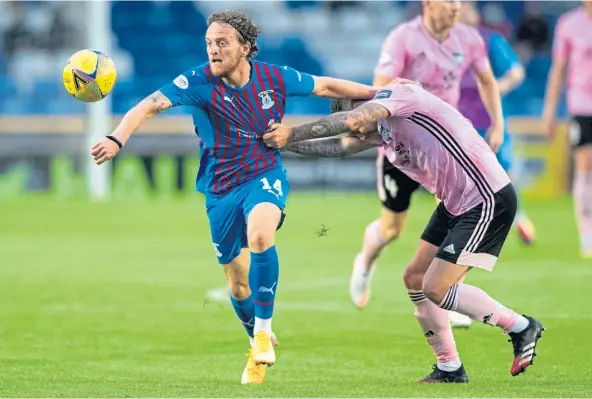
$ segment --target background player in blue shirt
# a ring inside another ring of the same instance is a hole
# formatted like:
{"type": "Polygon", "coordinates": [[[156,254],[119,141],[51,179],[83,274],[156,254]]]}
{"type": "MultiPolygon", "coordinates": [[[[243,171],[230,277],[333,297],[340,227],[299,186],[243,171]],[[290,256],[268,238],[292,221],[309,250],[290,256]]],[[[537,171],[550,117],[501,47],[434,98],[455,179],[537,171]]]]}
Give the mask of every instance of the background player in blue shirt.
{"type": "MultiPolygon", "coordinates": [[[[500,33],[480,26],[480,15],[474,2],[463,2],[461,18],[463,22],[477,27],[486,44],[492,69],[498,83],[503,103],[503,96],[518,87],[524,79],[524,69],[512,48],[500,33]]],[[[477,82],[473,73],[469,70],[463,77],[461,83],[461,95],[458,107],[459,111],[472,122],[477,131],[485,138],[485,134],[491,123],[487,111],[480,98],[477,82]]],[[[496,153],[498,160],[506,172],[510,173],[514,157],[512,145],[512,139],[507,129],[507,122],[506,120],[503,140],[496,153]]],[[[534,240],[534,227],[523,211],[519,209],[516,217],[515,226],[518,234],[522,241],[528,244],[534,240]]],[[[502,109],[506,110],[506,105],[502,104],[502,109]]]]}
{"type": "Polygon", "coordinates": [[[278,150],[267,147],[261,140],[269,125],[282,121],[287,97],[312,95],[330,98],[348,98],[371,99],[376,92],[372,87],[352,82],[326,77],[315,77],[295,70],[252,60],[257,52],[256,40],[261,31],[246,14],[239,11],[227,11],[209,16],[206,39],[209,62],[188,70],[129,111],[112,134],[94,145],[91,152],[97,164],[110,160],[146,119],[171,107],[183,105],[192,106],[195,131],[200,139],[200,165],[196,181],[196,189],[205,194],[206,204],[214,250],[227,278],[232,304],[251,339],[250,356],[242,377],[242,383],[262,383],[267,366],[275,362],[274,346],[277,342],[271,331],[271,320],[279,272],[278,256],[274,244],[275,232],[282,224],[285,206],[290,187],[278,150]]]}

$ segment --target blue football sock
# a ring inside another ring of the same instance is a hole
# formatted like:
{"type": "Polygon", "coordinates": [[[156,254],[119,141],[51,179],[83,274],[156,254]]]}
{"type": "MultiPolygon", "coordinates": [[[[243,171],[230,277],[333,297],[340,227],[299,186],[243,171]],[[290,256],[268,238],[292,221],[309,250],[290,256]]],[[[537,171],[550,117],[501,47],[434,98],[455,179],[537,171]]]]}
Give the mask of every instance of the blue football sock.
{"type": "Polygon", "coordinates": [[[261,319],[269,319],[273,316],[274,303],[279,273],[279,261],[275,245],[260,253],[250,252],[251,260],[249,274],[249,284],[253,300],[256,318],[261,319]]]}
{"type": "Polygon", "coordinates": [[[231,302],[234,309],[236,313],[247,333],[251,337],[253,337],[253,332],[255,321],[254,317],[255,317],[254,305],[252,299],[252,295],[242,300],[236,299],[230,295],[231,302]]]}

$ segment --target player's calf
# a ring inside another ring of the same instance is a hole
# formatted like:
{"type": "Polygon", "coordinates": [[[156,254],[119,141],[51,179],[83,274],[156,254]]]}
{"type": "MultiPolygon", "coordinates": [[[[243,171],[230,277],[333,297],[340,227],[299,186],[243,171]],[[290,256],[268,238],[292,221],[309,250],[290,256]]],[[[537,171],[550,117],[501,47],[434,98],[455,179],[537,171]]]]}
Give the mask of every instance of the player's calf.
{"type": "MultiPolygon", "coordinates": [[[[437,250],[436,246],[422,240],[412,260],[406,268],[403,278],[411,301],[415,307],[415,315],[422,330],[423,334],[437,359],[437,364],[434,369],[433,378],[429,381],[425,379],[419,382],[445,382],[447,381],[435,381],[443,375],[448,379],[452,378],[462,366],[455,344],[447,312],[440,308],[426,297],[421,289],[426,270],[428,269],[437,250]]],[[[464,376],[464,369],[461,370],[464,376]]]]}
{"type": "Polygon", "coordinates": [[[255,313],[254,306],[248,282],[249,258],[248,251],[244,250],[229,263],[222,266],[225,274],[230,294],[231,303],[236,314],[251,340],[253,337],[253,333],[255,313]]]}

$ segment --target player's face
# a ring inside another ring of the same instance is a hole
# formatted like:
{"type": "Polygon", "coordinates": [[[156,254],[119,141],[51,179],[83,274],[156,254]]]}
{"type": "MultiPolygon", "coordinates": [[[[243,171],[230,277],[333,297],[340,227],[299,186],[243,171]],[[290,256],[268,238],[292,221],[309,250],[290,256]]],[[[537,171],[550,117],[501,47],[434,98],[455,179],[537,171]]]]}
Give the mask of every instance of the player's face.
{"type": "Polygon", "coordinates": [[[426,2],[426,11],[428,15],[437,26],[440,29],[447,29],[451,28],[459,21],[461,8],[461,1],[431,0],[426,2]]]}
{"type": "Polygon", "coordinates": [[[460,17],[460,21],[466,24],[474,26],[478,26],[480,23],[480,16],[475,3],[471,2],[463,2],[461,9],[460,17]]]}
{"type": "Polygon", "coordinates": [[[234,27],[217,23],[212,23],[206,33],[206,37],[207,51],[212,73],[215,76],[226,76],[231,73],[237,68],[241,61],[248,53],[248,45],[241,44],[238,39],[238,33],[234,27]]]}
{"type": "Polygon", "coordinates": [[[582,0],[583,5],[585,9],[589,12],[592,12],[592,0],[582,0]]]}

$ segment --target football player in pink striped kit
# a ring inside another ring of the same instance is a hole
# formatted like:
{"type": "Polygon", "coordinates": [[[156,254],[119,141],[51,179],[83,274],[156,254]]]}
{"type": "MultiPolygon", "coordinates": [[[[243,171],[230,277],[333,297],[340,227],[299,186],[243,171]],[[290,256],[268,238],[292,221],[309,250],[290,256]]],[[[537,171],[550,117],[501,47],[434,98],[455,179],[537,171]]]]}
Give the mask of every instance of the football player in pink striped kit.
{"type": "MultiPolygon", "coordinates": [[[[458,107],[461,91],[461,80],[466,71],[472,71],[479,83],[481,98],[491,121],[485,137],[496,152],[504,140],[503,116],[501,110],[501,100],[496,80],[489,62],[486,46],[478,31],[474,27],[458,22],[461,14],[461,1],[429,1],[423,0],[423,14],[394,28],[384,42],[378,62],[374,70],[374,86],[383,86],[398,77],[411,79],[420,83],[423,88],[439,97],[455,108],[458,107]]],[[[419,188],[419,183],[403,173],[389,162],[383,150],[379,150],[377,161],[377,187],[382,206],[380,216],[366,227],[361,250],[355,257],[350,284],[350,295],[354,304],[361,309],[370,301],[371,281],[379,255],[385,247],[402,233],[413,193],[419,188]]],[[[454,327],[468,327],[472,320],[452,311],[449,315],[454,327]]]]}
{"type": "Polygon", "coordinates": [[[573,195],[575,207],[575,213],[578,224],[580,236],[580,251],[583,258],[592,258],[592,1],[584,1],[582,6],[563,15],[556,24],[553,51],[553,61],[549,76],[543,118],[548,132],[552,138],[555,133],[556,110],[564,80],[566,84],[568,109],[572,119],[571,136],[574,149],[575,166],[573,182],[573,195]]]}
{"type": "Polygon", "coordinates": [[[423,333],[438,361],[432,372],[420,381],[426,383],[468,383],[468,376],[457,353],[447,311],[456,311],[476,321],[498,327],[509,336],[513,346],[513,359],[510,370],[514,377],[531,365],[544,328],[540,322],[529,316],[522,316],[502,305],[479,288],[461,282],[462,278],[474,267],[492,271],[514,221],[517,208],[516,193],[508,176],[497,160],[495,154],[466,118],[446,102],[415,84],[400,80],[388,85],[371,100],[352,110],[352,101],[341,101],[340,107],[347,111],[334,113],[317,121],[292,128],[274,124],[263,138],[267,145],[305,155],[328,157],[343,157],[375,147],[382,147],[390,163],[441,199],[422,235],[414,257],[407,266],[403,278],[423,333]]]}

